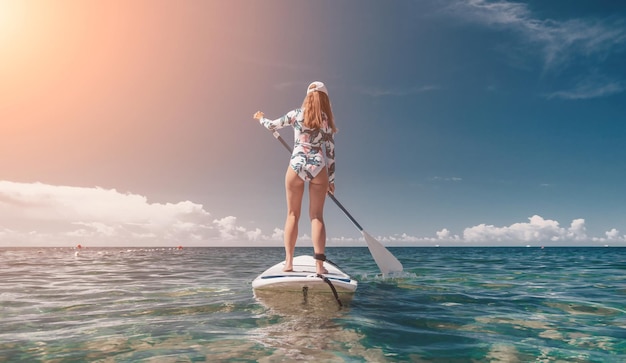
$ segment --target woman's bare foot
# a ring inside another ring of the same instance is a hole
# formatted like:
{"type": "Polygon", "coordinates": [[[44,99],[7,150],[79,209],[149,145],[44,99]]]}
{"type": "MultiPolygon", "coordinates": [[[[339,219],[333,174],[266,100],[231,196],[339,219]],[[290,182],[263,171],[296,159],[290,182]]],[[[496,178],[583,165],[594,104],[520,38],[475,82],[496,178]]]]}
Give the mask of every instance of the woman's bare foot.
{"type": "Polygon", "coordinates": [[[316,268],[317,274],[327,274],[328,272],[328,271],[323,265],[323,261],[318,261],[320,260],[316,261],[316,268]]]}
{"type": "Polygon", "coordinates": [[[286,258],[284,266],[282,270],[284,272],[292,272],[293,270],[293,258],[286,258]]]}

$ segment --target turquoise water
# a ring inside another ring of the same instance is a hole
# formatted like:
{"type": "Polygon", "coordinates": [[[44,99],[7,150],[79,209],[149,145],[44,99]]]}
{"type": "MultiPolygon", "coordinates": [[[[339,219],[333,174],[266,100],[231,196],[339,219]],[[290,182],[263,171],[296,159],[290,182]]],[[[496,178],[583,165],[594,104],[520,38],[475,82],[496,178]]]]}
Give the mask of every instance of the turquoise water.
{"type": "MultiPolygon", "coordinates": [[[[626,362],[626,248],[389,248],[405,266],[405,275],[390,280],[376,277],[377,267],[365,248],[327,248],[327,256],[359,281],[359,289],[342,310],[331,300],[310,300],[305,306],[299,294],[256,300],[251,289],[251,280],[266,268],[282,260],[282,248],[97,249],[82,249],[77,257],[74,249],[0,249],[0,361],[11,362],[345,362],[626,362]]],[[[297,254],[312,254],[311,248],[297,248],[297,254]]]]}

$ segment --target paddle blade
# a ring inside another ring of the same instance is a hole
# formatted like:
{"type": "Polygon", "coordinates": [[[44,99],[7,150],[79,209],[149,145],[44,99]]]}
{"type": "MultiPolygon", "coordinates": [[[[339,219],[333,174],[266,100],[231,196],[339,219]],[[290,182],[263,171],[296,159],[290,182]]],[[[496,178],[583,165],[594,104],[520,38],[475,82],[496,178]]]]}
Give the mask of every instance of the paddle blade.
{"type": "Polygon", "coordinates": [[[383,245],[365,231],[361,231],[367,243],[370,252],[376,263],[381,271],[383,275],[387,275],[391,273],[398,273],[403,271],[403,266],[391,252],[386,249],[383,245]]]}

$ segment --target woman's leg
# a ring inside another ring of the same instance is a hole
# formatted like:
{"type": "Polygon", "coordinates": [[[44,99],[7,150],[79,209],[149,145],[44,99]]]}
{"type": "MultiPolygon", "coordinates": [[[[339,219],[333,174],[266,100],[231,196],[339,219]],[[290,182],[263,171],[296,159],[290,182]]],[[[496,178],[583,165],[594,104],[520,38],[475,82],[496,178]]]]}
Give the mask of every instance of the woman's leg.
{"type": "MultiPolygon", "coordinates": [[[[328,175],[325,167],[317,176],[310,181],[309,186],[309,196],[310,198],[309,213],[311,221],[311,232],[314,249],[314,254],[324,254],[325,251],[326,237],[325,225],[323,217],[324,204],[326,199],[326,195],[328,190],[328,175]]],[[[316,260],[316,267],[318,275],[329,272],[323,267],[323,261],[319,260],[316,260]]]]}
{"type": "Polygon", "coordinates": [[[298,234],[298,223],[301,212],[301,207],[304,190],[304,182],[291,167],[288,167],[285,177],[285,183],[287,206],[287,214],[284,231],[285,261],[284,271],[289,271],[293,270],[293,257],[298,234]]]}

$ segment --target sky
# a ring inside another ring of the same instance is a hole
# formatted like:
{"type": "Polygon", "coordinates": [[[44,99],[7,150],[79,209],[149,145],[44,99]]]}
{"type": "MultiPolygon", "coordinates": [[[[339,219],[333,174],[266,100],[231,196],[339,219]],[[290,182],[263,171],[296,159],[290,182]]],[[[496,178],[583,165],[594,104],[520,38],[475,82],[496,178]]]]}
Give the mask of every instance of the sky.
{"type": "MultiPolygon", "coordinates": [[[[553,1],[422,0],[418,1],[329,0],[133,1],[109,0],[79,1],[0,0],[0,246],[281,246],[285,212],[284,175],[290,155],[252,116],[258,109],[274,119],[301,105],[308,84],[317,79],[327,84],[336,122],[336,197],[368,232],[386,246],[626,246],[626,17],[626,5],[616,1],[557,0],[553,1]]],[[[327,246],[366,246],[359,232],[329,199],[326,204],[327,246]]],[[[311,246],[306,199],[297,246],[311,246]]],[[[291,128],[280,131],[288,142],[294,137],[291,128]]]]}

